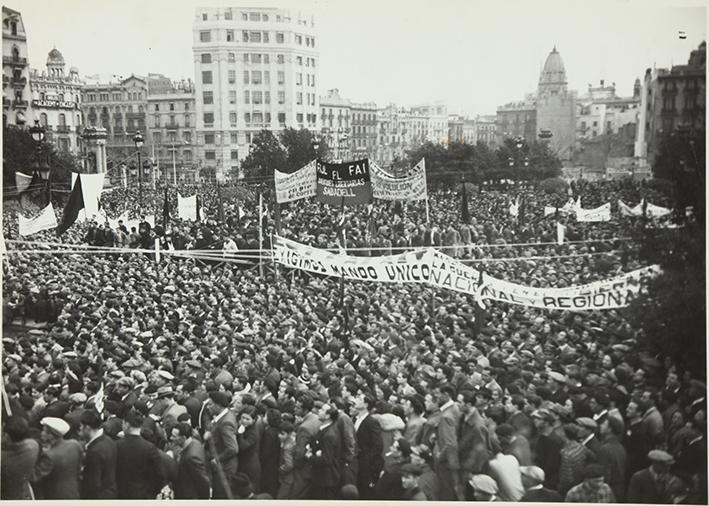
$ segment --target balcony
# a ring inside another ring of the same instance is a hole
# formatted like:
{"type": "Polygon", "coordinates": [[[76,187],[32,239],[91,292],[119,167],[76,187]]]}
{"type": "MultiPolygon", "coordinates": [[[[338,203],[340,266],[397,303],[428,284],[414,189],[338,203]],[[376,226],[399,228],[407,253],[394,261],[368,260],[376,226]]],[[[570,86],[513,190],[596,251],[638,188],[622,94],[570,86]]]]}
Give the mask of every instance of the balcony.
{"type": "Polygon", "coordinates": [[[71,131],[71,127],[67,125],[58,125],[56,128],[57,133],[70,133],[71,131]]]}
{"type": "Polygon", "coordinates": [[[165,125],[165,128],[168,130],[176,130],[179,128],[179,124],[175,123],[169,123],[165,125]]]}
{"type": "Polygon", "coordinates": [[[9,76],[3,75],[3,88],[7,86],[7,85],[10,81],[10,80],[9,76]]]}
{"type": "Polygon", "coordinates": [[[17,78],[19,77],[13,77],[11,80],[12,87],[20,89],[25,87],[27,83],[27,78],[23,77],[17,78]]]}
{"type": "Polygon", "coordinates": [[[22,67],[27,66],[28,63],[27,58],[23,58],[19,57],[16,58],[11,56],[3,56],[3,64],[6,65],[10,65],[22,67]]]}
{"type": "Polygon", "coordinates": [[[28,107],[28,101],[22,100],[15,100],[11,103],[15,109],[23,109],[28,107]]]}

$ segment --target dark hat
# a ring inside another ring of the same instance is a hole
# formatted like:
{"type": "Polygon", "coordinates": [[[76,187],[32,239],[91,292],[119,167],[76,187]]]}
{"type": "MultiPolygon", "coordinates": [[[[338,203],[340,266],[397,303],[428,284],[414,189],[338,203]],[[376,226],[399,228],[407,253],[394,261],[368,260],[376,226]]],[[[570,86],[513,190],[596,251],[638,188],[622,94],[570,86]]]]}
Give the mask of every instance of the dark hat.
{"type": "Polygon", "coordinates": [[[248,498],[253,492],[252,484],[248,475],[244,473],[239,472],[234,475],[232,479],[233,490],[235,495],[239,498],[248,498]]]}
{"type": "Polygon", "coordinates": [[[217,404],[223,407],[229,407],[231,400],[231,396],[228,392],[220,391],[212,391],[209,395],[210,399],[217,404]]]}
{"type": "Polygon", "coordinates": [[[496,429],[496,434],[500,437],[509,437],[513,435],[515,431],[513,426],[509,424],[500,424],[496,429]]]}
{"type": "Polygon", "coordinates": [[[604,469],[602,465],[596,464],[588,464],[584,469],[584,478],[588,479],[599,478],[604,477],[604,469]]]}

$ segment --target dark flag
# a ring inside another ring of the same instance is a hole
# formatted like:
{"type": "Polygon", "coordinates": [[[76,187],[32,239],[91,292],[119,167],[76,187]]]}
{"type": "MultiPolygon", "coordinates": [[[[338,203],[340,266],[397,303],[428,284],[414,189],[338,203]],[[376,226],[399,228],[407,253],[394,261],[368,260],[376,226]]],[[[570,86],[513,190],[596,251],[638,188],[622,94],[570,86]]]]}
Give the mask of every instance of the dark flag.
{"type": "Polygon", "coordinates": [[[521,226],[520,227],[524,225],[525,217],[525,200],[526,199],[522,198],[520,200],[518,212],[518,226],[521,226]]]}
{"type": "Polygon", "coordinates": [[[196,196],[196,219],[197,221],[201,221],[201,217],[200,200],[199,196],[196,196]]]}
{"type": "Polygon", "coordinates": [[[225,223],[225,215],[223,202],[221,193],[221,189],[219,183],[217,183],[217,187],[218,207],[218,218],[220,223],[225,223]]]}
{"type": "Polygon", "coordinates": [[[163,227],[166,233],[168,229],[168,225],[170,221],[169,206],[168,192],[168,188],[166,186],[165,191],[163,211],[163,227]]]}
{"type": "Polygon", "coordinates": [[[468,205],[467,191],[466,190],[465,181],[463,181],[462,185],[461,208],[461,221],[466,224],[469,224],[470,220],[470,217],[468,205]]]}
{"type": "Polygon", "coordinates": [[[76,179],[76,180],[68,201],[63,211],[62,219],[57,228],[57,235],[61,235],[75,222],[78,217],[80,210],[84,208],[84,202],[81,179],[80,174],[76,179]]]}

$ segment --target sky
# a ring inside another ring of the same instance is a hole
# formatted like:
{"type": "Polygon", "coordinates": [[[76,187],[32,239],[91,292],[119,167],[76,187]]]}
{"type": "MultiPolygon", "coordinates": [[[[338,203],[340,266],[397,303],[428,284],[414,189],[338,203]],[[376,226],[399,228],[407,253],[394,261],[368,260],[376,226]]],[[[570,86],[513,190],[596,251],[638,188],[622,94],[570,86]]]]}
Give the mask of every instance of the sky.
{"type": "Polygon", "coordinates": [[[443,101],[451,113],[494,114],[499,105],[523,99],[525,94],[535,90],[543,63],[555,45],[564,62],[570,87],[584,94],[589,84],[616,83],[618,95],[631,95],[635,79],[644,75],[646,68],[686,64],[690,51],[706,38],[707,15],[706,0],[500,0],[250,0],[242,2],[231,0],[7,0],[4,5],[20,11],[27,31],[30,66],[44,69],[47,53],[55,46],[63,53],[68,66],[77,66],[81,74],[145,75],[150,72],[161,73],[174,79],[193,78],[192,25],[197,6],[283,7],[314,13],[320,53],[319,92],[323,96],[329,88],[338,88],[342,96],[357,102],[396,103],[406,106],[443,101]],[[686,32],[687,39],[679,40],[679,30],[686,32]]]}

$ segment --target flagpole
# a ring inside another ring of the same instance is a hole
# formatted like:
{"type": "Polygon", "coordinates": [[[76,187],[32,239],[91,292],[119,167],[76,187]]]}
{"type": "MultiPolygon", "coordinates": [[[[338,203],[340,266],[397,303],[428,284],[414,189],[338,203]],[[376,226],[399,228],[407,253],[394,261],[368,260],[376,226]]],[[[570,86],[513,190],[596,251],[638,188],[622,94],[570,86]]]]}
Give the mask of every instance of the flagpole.
{"type": "Polygon", "coordinates": [[[258,218],[259,222],[258,224],[259,244],[259,273],[262,278],[264,274],[263,269],[263,250],[262,252],[263,244],[263,200],[261,192],[259,195],[258,218]]]}
{"type": "Polygon", "coordinates": [[[430,221],[429,210],[429,203],[428,196],[427,194],[425,202],[426,219],[427,225],[430,221]]]}
{"type": "Polygon", "coordinates": [[[275,275],[275,279],[277,283],[278,280],[278,267],[277,263],[275,259],[274,249],[274,235],[273,233],[270,235],[271,239],[271,256],[273,264],[275,275]]]}

